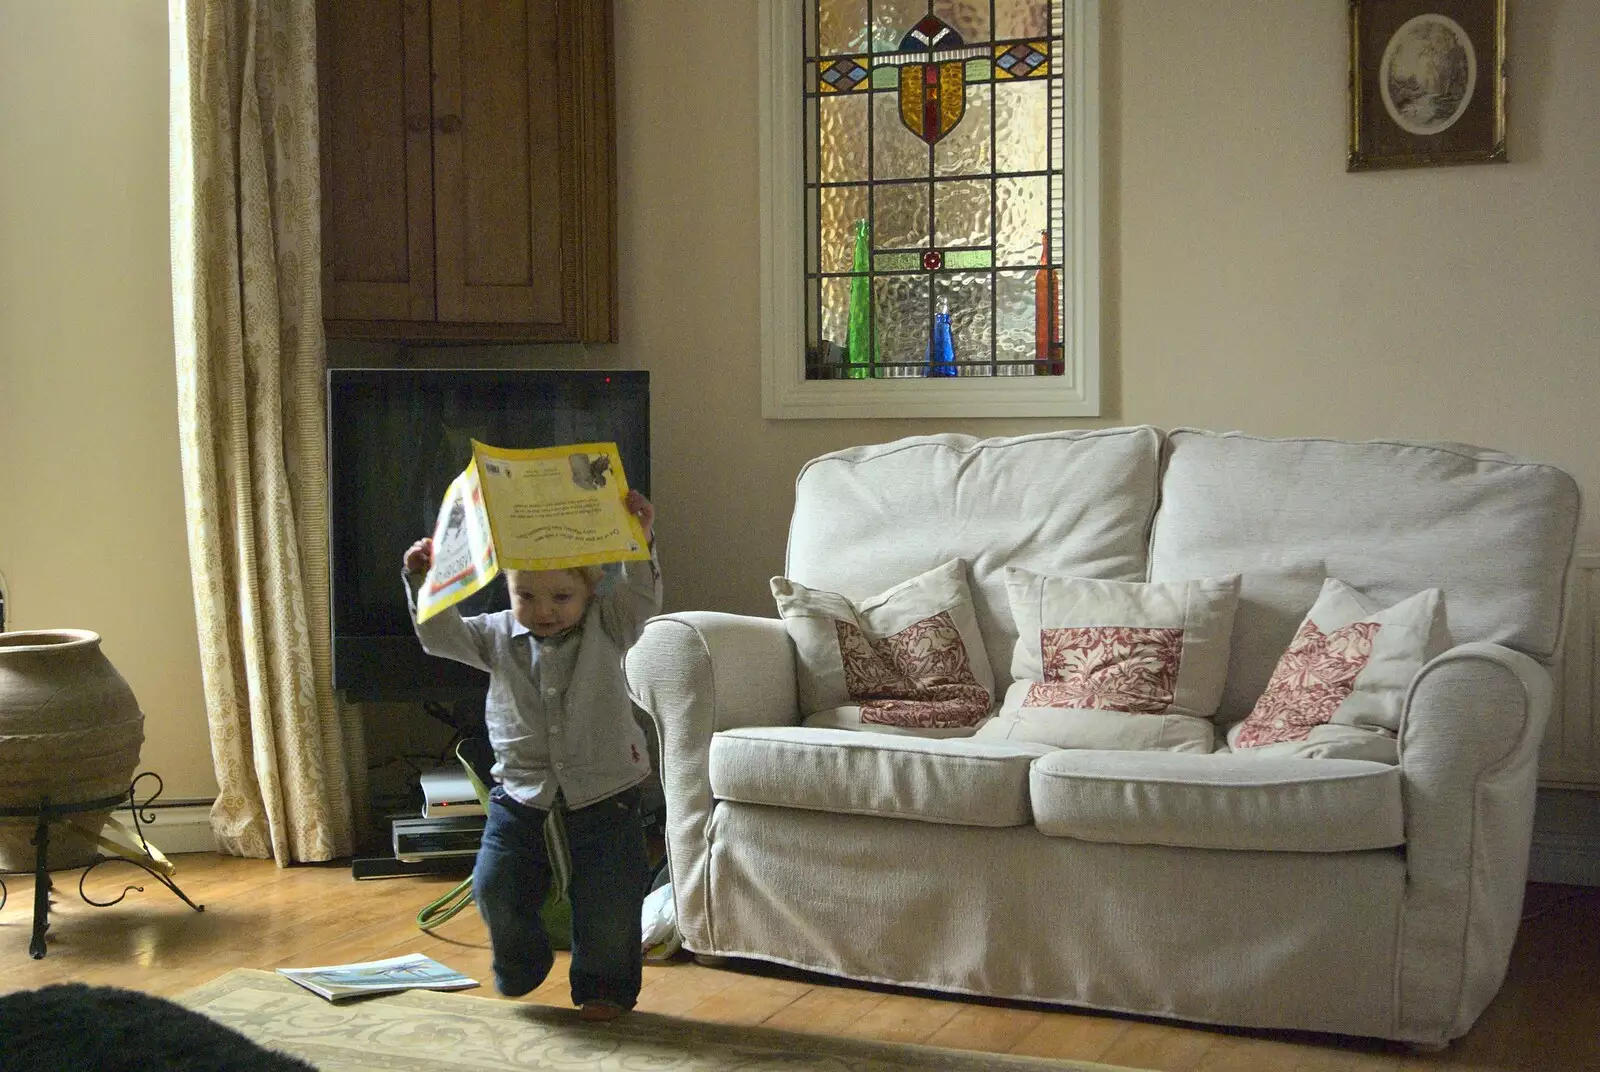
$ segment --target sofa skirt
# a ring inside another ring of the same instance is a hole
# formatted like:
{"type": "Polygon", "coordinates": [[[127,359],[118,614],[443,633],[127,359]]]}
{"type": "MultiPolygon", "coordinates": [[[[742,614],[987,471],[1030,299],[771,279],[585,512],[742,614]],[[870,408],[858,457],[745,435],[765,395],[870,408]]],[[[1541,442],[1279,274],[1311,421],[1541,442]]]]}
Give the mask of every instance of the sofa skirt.
{"type": "Polygon", "coordinates": [[[1338,853],[1227,851],[1097,843],[1042,835],[1034,827],[974,828],[722,801],[710,821],[706,942],[689,944],[697,952],[761,959],[858,980],[1259,1028],[1292,1028],[1391,1038],[1397,1036],[1396,967],[1405,867],[1401,849],[1338,853]]]}

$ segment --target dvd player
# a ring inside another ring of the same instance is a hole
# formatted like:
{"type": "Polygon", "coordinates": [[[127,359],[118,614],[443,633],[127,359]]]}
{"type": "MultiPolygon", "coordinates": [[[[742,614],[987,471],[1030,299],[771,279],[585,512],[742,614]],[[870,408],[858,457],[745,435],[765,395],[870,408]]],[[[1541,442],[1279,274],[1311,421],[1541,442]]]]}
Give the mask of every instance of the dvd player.
{"type": "Polygon", "coordinates": [[[403,862],[413,862],[432,858],[458,856],[475,856],[479,847],[485,825],[485,817],[480,816],[397,818],[392,821],[393,850],[395,858],[403,862]]]}

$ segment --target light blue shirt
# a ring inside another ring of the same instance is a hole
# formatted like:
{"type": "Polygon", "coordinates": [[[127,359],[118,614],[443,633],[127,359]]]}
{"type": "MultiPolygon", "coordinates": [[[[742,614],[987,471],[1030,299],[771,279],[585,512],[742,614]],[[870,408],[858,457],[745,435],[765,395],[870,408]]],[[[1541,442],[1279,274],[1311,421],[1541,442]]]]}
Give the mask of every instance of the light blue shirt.
{"type": "Polygon", "coordinates": [[[651,770],[646,738],[634,715],[622,665],[623,653],[637,640],[645,622],[661,608],[660,570],[653,556],[651,560],[625,563],[614,583],[596,593],[578,627],[540,641],[508,611],[465,618],[450,607],[423,623],[417,623],[415,594],[423,577],[407,574],[406,592],[416,633],[425,651],[489,672],[490,678],[485,713],[490,740],[496,759],[492,772],[513,800],[544,810],[554,805],[558,788],[568,808],[579,809],[642,782],[651,770]]]}

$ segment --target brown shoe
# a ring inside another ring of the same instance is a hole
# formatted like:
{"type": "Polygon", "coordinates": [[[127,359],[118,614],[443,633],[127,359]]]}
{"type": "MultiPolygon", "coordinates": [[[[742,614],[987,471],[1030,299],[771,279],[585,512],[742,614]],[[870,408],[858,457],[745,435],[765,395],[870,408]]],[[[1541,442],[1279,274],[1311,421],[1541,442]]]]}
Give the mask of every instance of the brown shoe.
{"type": "Polygon", "coordinates": [[[607,1001],[597,1000],[582,1004],[579,1013],[579,1019],[588,1022],[610,1021],[619,1017],[628,1011],[622,1007],[607,1001]]]}

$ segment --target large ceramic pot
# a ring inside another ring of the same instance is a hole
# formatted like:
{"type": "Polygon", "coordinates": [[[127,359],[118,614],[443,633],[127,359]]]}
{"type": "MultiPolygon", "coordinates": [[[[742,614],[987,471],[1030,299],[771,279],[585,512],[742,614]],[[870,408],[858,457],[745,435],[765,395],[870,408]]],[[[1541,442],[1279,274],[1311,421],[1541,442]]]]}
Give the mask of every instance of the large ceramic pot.
{"type": "MultiPolygon", "coordinates": [[[[130,688],[100,649],[101,637],[83,629],[0,633],[0,809],[37,807],[46,796],[53,805],[92,801],[126,793],[137,766],[143,738],[143,715],[130,688]]],[[[47,864],[53,870],[87,865],[95,855],[94,840],[110,813],[107,809],[59,819],[51,823],[47,864]]],[[[0,870],[32,872],[36,863],[36,848],[32,845],[37,819],[0,817],[0,870]]]]}

